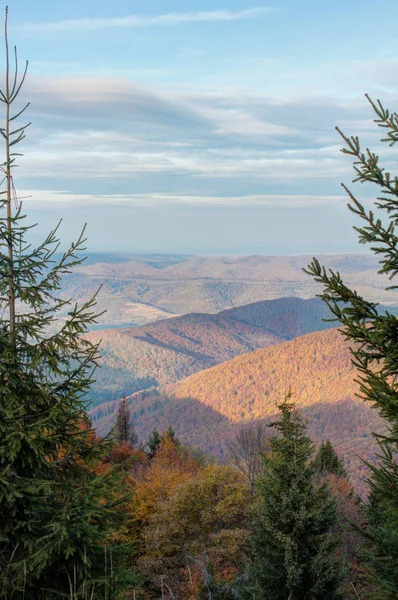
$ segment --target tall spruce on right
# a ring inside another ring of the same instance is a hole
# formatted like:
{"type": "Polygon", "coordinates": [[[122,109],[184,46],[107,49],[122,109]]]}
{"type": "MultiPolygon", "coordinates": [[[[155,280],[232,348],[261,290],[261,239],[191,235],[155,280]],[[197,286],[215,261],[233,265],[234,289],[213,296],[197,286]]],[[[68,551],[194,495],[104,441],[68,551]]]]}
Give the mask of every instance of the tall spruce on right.
{"type": "MultiPolygon", "coordinates": [[[[345,327],[340,331],[351,344],[352,360],[358,372],[361,397],[373,405],[387,422],[387,432],[383,435],[375,435],[379,449],[377,466],[370,466],[370,499],[365,505],[369,525],[364,532],[368,554],[370,571],[377,587],[377,598],[384,600],[396,599],[398,587],[398,466],[397,462],[398,440],[398,319],[388,311],[381,312],[375,303],[368,301],[353,290],[346,286],[338,272],[326,270],[315,257],[305,271],[323,285],[322,299],[328,305],[336,320],[345,327]]],[[[354,158],[353,166],[355,174],[353,182],[370,183],[378,188],[373,210],[365,207],[346,186],[342,184],[349,197],[348,209],[362,221],[362,225],[354,227],[360,243],[369,245],[370,250],[379,258],[380,267],[379,274],[387,275],[391,282],[398,273],[398,236],[396,230],[398,222],[398,177],[381,166],[379,156],[367,148],[363,150],[358,137],[347,137],[340,129],[336,128],[345,143],[342,152],[354,158]]],[[[375,114],[374,122],[384,130],[385,134],[381,141],[392,147],[398,140],[398,114],[385,109],[379,100],[375,103],[366,95],[375,114]]],[[[398,289],[397,285],[392,284],[385,289],[398,289]]]]}
{"type": "Polygon", "coordinates": [[[251,582],[247,598],[278,600],[336,600],[342,597],[341,590],[344,585],[343,571],[335,552],[339,542],[333,535],[332,529],[336,521],[337,511],[336,501],[330,495],[327,484],[318,485],[315,478],[317,470],[313,460],[314,444],[306,434],[306,424],[289,396],[278,406],[280,413],[278,420],[272,425],[280,435],[270,439],[271,452],[264,459],[264,473],[257,484],[261,503],[253,526],[252,543],[252,555],[249,578],[251,582]]]}

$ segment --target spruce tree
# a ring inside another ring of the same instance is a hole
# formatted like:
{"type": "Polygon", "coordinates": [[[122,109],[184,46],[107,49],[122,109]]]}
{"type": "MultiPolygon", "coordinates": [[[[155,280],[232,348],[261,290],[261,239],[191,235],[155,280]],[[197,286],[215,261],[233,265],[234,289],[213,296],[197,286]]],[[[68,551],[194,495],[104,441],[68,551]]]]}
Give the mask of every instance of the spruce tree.
{"type": "Polygon", "coordinates": [[[161,446],[167,441],[171,442],[176,448],[180,448],[181,444],[173,428],[170,425],[166,432],[161,435],[157,430],[153,430],[151,435],[147,443],[147,446],[149,450],[148,455],[149,453],[150,459],[154,457],[161,446]]]}
{"type": "MultiPolygon", "coordinates": [[[[388,311],[380,311],[375,303],[368,301],[346,285],[337,271],[326,270],[315,257],[306,271],[322,284],[324,290],[320,296],[329,307],[335,319],[344,327],[340,331],[350,343],[353,363],[357,369],[361,397],[372,404],[386,421],[387,431],[382,435],[376,435],[379,449],[377,465],[370,465],[370,500],[365,506],[369,525],[364,532],[368,546],[369,565],[378,590],[378,599],[397,599],[398,579],[398,466],[397,462],[398,442],[398,322],[396,317],[388,311]]],[[[379,156],[367,148],[363,150],[358,137],[348,137],[336,127],[344,142],[343,153],[353,158],[354,182],[373,184],[378,189],[373,208],[366,208],[346,186],[342,184],[349,197],[348,209],[362,221],[362,226],[354,226],[361,244],[367,244],[372,252],[379,257],[380,273],[393,280],[398,272],[398,239],[396,228],[398,221],[398,178],[381,165],[379,156]]],[[[375,114],[374,122],[383,129],[382,142],[392,146],[398,141],[398,114],[385,109],[379,101],[375,103],[366,95],[375,114]]],[[[397,285],[389,285],[385,289],[397,289],[397,285]]]]}
{"type": "Polygon", "coordinates": [[[117,438],[119,442],[125,442],[134,447],[138,441],[138,437],[135,428],[134,422],[132,418],[130,409],[127,398],[123,397],[120,402],[118,407],[116,419],[116,430],[117,438]]]}
{"type": "Polygon", "coordinates": [[[0,99],[5,110],[5,125],[0,129],[5,145],[5,160],[2,166],[5,190],[0,197],[0,542],[0,597],[12,600],[50,600],[62,597],[108,599],[117,598],[129,584],[130,572],[124,566],[127,547],[111,540],[115,529],[126,516],[119,506],[122,494],[117,473],[109,469],[97,475],[97,467],[107,450],[107,443],[97,441],[86,417],[86,394],[89,390],[98,356],[98,347],[81,337],[90,324],[95,322],[95,297],[79,306],[61,297],[61,278],[83,261],[79,254],[84,248],[84,230],[76,242],[57,259],[58,244],[57,230],[52,231],[38,247],[32,248],[26,240],[29,229],[15,188],[13,174],[17,155],[14,149],[25,137],[26,126],[18,125],[18,119],[29,106],[15,108],[25,79],[27,66],[20,77],[17,64],[12,75],[10,65],[6,12],[5,34],[6,50],[5,88],[0,93],[0,99]]]}
{"type": "Polygon", "coordinates": [[[147,443],[150,458],[153,458],[160,447],[162,443],[162,437],[157,430],[153,430],[151,435],[147,443]]]}
{"type": "Polygon", "coordinates": [[[342,462],[339,458],[330,441],[330,439],[322,443],[314,459],[314,465],[317,472],[324,475],[333,474],[339,477],[346,477],[347,475],[342,462]]]}
{"type": "Polygon", "coordinates": [[[334,555],[338,542],[333,536],[331,531],[336,521],[337,508],[336,501],[331,498],[326,484],[317,487],[314,481],[316,470],[311,460],[314,449],[312,441],[306,434],[306,425],[288,396],[279,407],[280,417],[272,426],[280,433],[270,440],[271,452],[264,458],[265,470],[258,487],[261,503],[254,525],[252,540],[252,560],[250,568],[250,577],[252,584],[250,598],[280,600],[331,600],[341,597],[339,591],[343,583],[342,570],[334,555]]]}

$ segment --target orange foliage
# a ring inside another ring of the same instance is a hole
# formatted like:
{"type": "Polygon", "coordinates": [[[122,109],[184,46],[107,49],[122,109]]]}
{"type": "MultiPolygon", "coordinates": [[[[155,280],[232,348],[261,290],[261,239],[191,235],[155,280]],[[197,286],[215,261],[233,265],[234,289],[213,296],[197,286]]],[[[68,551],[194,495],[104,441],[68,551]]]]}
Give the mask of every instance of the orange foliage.
{"type": "Polygon", "coordinates": [[[123,441],[113,446],[110,452],[108,459],[111,463],[115,464],[119,464],[128,463],[130,466],[135,463],[141,463],[145,461],[146,457],[145,453],[141,449],[133,448],[130,444],[125,441],[123,441]]]}
{"type": "MultiPolygon", "coordinates": [[[[319,299],[280,298],[275,300],[267,300],[227,310],[217,314],[187,314],[179,317],[162,320],[135,329],[131,328],[91,332],[86,336],[94,343],[101,341],[101,368],[96,374],[96,382],[91,391],[91,398],[95,404],[114,399],[126,392],[130,394],[160,384],[168,384],[247,352],[277,344],[312,331],[329,328],[331,324],[321,319],[329,314],[327,308],[319,299]]],[[[92,414],[99,414],[95,409],[92,414]]]]}
{"type": "Polygon", "coordinates": [[[164,438],[163,442],[156,454],[154,458],[150,461],[148,466],[144,466],[135,474],[134,479],[135,487],[134,492],[135,512],[136,518],[144,523],[148,521],[160,502],[168,499],[177,487],[197,473],[201,467],[198,461],[176,446],[171,440],[164,438]]]}
{"type": "Polygon", "coordinates": [[[338,506],[338,518],[334,533],[340,537],[340,544],[338,548],[338,554],[346,559],[349,568],[348,573],[348,582],[346,589],[348,597],[365,599],[371,597],[374,590],[372,586],[367,580],[365,576],[365,571],[363,567],[363,557],[361,554],[361,548],[364,540],[360,532],[355,527],[361,528],[365,526],[364,518],[361,512],[361,504],[353,489],[349,481],[346,477],[338,477],[331,473],[327,478],[330,491],[332,495],[336,498],[338,506]]]}
{"type": "MultiPolygon", "coordinates": [[[[348,344],[337,329],[307,335],[285,343],[244,355],[190,377],[174,385],[155,390],[149,390],[133,395],[130,401],[133,417],[140,434],[146,436],[155,428],[166,428],[171,423],[182,442],[189,443],[223,460],[227,460],[226,442],[234,437],[241,424],[257,420],[268,421],[273,419],[277,411],[275,404],[282,399],[290,388],[297,404],[309,421],[309,431],[315,440],[322,441],[329,439],[344,462],[346,468],[355,481],[356,489],[363,496],[366,492],[364,481],[367,471],[360,457],[372,461],[376,453],[376,445],[371,435],[372,431],[382,431],[383,423],[369,404],[356,397],[358,386],[354,380],[357,374],[351,363],[351,357],[348,344]]],[[[102,410],[107,410],[106,404],[102,410]]]]}

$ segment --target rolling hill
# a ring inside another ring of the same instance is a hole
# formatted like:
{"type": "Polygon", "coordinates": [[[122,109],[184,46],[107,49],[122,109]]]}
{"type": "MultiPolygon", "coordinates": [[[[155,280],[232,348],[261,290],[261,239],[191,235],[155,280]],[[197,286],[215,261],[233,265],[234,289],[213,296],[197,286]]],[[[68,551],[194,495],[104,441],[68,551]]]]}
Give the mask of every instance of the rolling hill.
{"type": "MultiPolygon", "coordinates": [[[[358,389],[355,379],[356,372],[351,364],[349,348],[338,330],[331,329],[326,331],[311,333],[277,345],[246,354],[191,376],[175,384],[135,394],[129,398],[133,414],[140,436],[145,440],[153,429],[165,430],[170,424],[174,427],[181,439],[218,457],[224,457],[226,443],[242,424],[258,420],[269,422],[276,414],[276,404],[291,389],[294,399],[309,419],[309,428],[312,435],[319,441],[330,438],[343,459],[349,472],[355,477],[357,488],[361,488],[361,478],[366,472],[360,457],[372,459],[375,452],[375,444],[369,432],[382,428],[382,422],[372,408],[356,396],[358,389]]],[[[91,415],[99,431],[103,433],[112,425],[116,401],[93,408],[91,415]]]]}
{"type": "Polygon", "coordinates": [[[303,334],[331,327],[332,323],[321,321],[330,316],[327,307],[318,299],[283,298],[276,300],[260,302],[224,311],[218,314],[190,314],[160,321],[137,328],[116,329],[90,332],[87,336],[92,342],[101,341],[102,365],[96,373],[96,383],[91,390],[91,400],[96,404],[154,386],[171,383],[247,352],[277,344],[303,334]]]}
{"type": "MultiPolygon", "coordinates": [[[[98,312],[106,311],[99,319],[99,328],[110,326],[134,327],[165,318],[188,313],[217,313],[223,310],[259,301],[287,297],[311,298],[321,291],[316,283],[301,270],[313,258],[309,256],[157,256],[140,256],[121,254],[91,254],[84,263],[64,279],[64,296],[80,301],[86,300],[102,286],[98,295],[98,312]]],[[[340,271],[345,281],[368,299],[390,305],[398,305],[398,290],[385,291],[382,277],[377,275],[378,261],[373,255],[320,256],[322,264],[340,271]]]]}

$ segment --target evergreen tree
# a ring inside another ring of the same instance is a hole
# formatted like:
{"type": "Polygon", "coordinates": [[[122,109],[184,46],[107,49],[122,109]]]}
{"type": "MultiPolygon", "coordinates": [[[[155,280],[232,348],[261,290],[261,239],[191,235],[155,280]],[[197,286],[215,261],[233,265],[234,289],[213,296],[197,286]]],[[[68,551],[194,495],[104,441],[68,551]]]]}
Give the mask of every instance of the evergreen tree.
{"type": "Polygon", "coordinates": [[[107,451],[108,444],[97,440],[86,419],[86,394],[92,382],[92,374],[98,358],[98,347],[80,336],[95,319],[95,297],[79,307],[60,298],[61,277],[83,261],[78,254],[84,247],[84,230],[77,242],[56,261],[58,242],[56,230],[51,232],[40,246],[33,248],[25,241],[29,228],[14,186],[13,173],[16,158],[15,147],[25,136],[25,127],[15,123],[27,108],[13,110],[26,76],[26,67],[20,79],[17,66],[13,77],[10,73],[6,12],[6,72],[5,89],[0,92],[0,99],[5,109],[5,125],[0,131],[5,143],[5,161],[2,166],[5,190],[0,197],[0,538],[0,597],[12,600],[51,600],[60,597],[114,599],[126,588],[131,577],[124,567],[126,547],[110,540],[114,530],[126,516],[118,507],[122,493],[117,472],[109,470],[103,475],[96,474],[96,466],[107,451]],[[66,320],[61,318],[67,310],[66,320]]]}
{"type": "Polygon", "coordinates": [[[279,407],[280,419],[271,425],[281,434],[270,439],[271,453],[264,458],[265,468],[263,477],[259,481],[259,491],[262,502],[254,526],[252,541],[253,556],[250,571],[252,583],[251,596],[257,599],[288,600],[329,600],[341,597],[339,593],[342,583],[342,571],[334,555],[338,541],[330,533],[336,521],[337,503],[331,498],[326,484],[317,487],[314,482],[315,468],[311,459],[314,448],[312,441],[306,436],[306,425],[288,396],[279,407]]]}
{"type": "Polygon", "coordinates": [[[173,443],[176,447],[179,447],[181,445],[179,439],[178,439],[174,430],[170,425],[163,437],[166,439],[167,439],[173,443]]]}
{"type": "Polygon", "coordinates": [[[333,474],[339,477],[346,477],[347,475],[342,462],[339,458],[332,445],[329,439],[327,441],[321,444],[314,459],[314,464],[316,471],[320,474],[333,474]]]}
{"type": "Polygon", "coordinates": [[[161,435],[157,430],[153,430],[151,435],[147,443],[147,446],[149,450],[149,455],[152,459],[155,456],[159,448],[167,441],[171,442],[176,448],[180,448],[181,444],[173,428],[170,425],[166,432],[161,435]]]}
{"type": "Polygon", "coordinates": [[[151,435],[147,443],[147,445],[149,449],[149,455],[152,459],[155,456],[157,451],[161,445],[162,441],[162,437],[161,436],[157,430],[153,430],[151,435]]]}
{"type": "Polygon", "coordinates": [[[134,422],[132,418],[130,409],[127,398],[123,397],[119,404],[117,412],[116,421],[116,428],[117,438],[119,442],[125,442],[133,447],[137,445],[138,441],[138,437],[135,428],[134,422]]]}
{"type": "MultiPolygon", "coordinates": [[[[378,588],[378,598],[386,600],[397,597],[398,581],[398,390],[397,382],[398,368],[398,322],[396,317],[388,311],[381,312],[375,303],[367,301],[356,292],[345,285],[339,273],[325,269],[315,257],[306,271],[324,286],[320,297],[326,302],[334,316],[344,327],[341,332],[351,344],[353,362],[359,373],[360,393],[364,400],[371,402],[387,422],[388,429],[384,435],[375,435],[379,446],[378,464],[370,466],[370,500],[365,507],[369,524],[365,532],[369,553],[370,567],[378,588]]],[[[379,273],[387,275],[391,281],[398,272],[398,239],[396,231],[398,220],[398,178],[380,165],[379,156],[367,149],[362,150],[358,137],[347,137],[337,128],[345,144],[342,152],[354,158],[354,182],[369,183],[377,186],[377,196],[374,209],[367,209],[344,184],[350,200],[348,206],[352,213],[364,222],[362,226],[355,227],[361,244],[368,244],[372,252],[379,257],[380,268],[379,273]]],[[[378,100],[376,104],[367,96],[375,114],[374,122],[383,129],[384,136],[381,141],[392,147],[398,140],[398,114],[387,111],[378,100]]],[[[394,284],[385,289],[397,289],[394,284]]]]}

